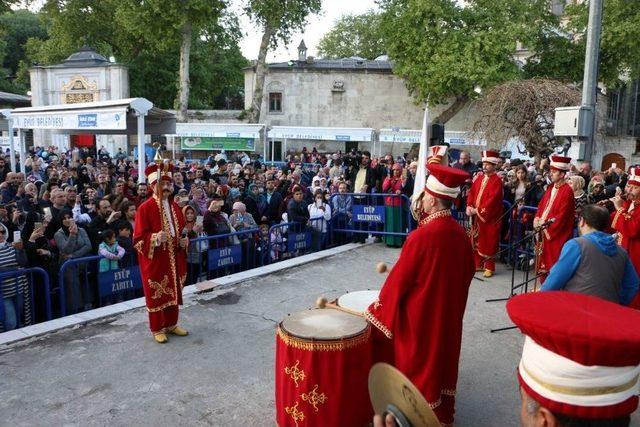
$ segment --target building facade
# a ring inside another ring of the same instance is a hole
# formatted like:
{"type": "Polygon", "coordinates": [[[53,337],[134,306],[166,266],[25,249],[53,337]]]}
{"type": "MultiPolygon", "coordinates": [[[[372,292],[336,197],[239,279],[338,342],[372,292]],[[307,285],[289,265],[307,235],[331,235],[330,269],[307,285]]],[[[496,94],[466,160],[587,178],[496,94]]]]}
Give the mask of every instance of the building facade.
{"type": "MultiPolygon", "coordinates": [[[[298,61],[269,64],[265,79],[259,123],[269,126],[308,127],[326,127],[344,129],[422,129],[424,106],[415,104],[402,78],[393,74],[392,63],[385,56],[374,60],[366,60],[359,58],[349,58],[334,60],[306,57],[306,49],[301,42],[298,61]]],[[[347,151],[354,147],[359,149],[399,155],[410,150],[412,142],[403,138],[393,141],[374,140],[370,142],[354,140],[347,135],[341,140],[287,139],[277,138],[270,142],[270,150],[275,152],[274,158],[279,159],[287,149],[299,151],[304,147],[316,147],[320,152],[347,151]]],[[[245,109],[251,108],[255,84],[255,65],[245,68],[245,109]]],[[[469,128],[467,111],[463,111],[447,123],[448,134],[469,128]]],[[[442,106],[431,111],[432,118],[446,107],[442,106]]],[[[256,143],[256,150],[262,150],[262,143],[256,143]]],[[[459,142],[466,142],[460,137],[459,142]]]]}
{"type": "MultiPolygon", "coordinates": [[[[30,75],[32,98],[32,106],[41,106],[102,101],[129,98],[129,80],[127,67],[110,61],[88,46],[84,46],[78,51],[59,64],[48,66],[37,66],[30,68],[30,75]]],[[[72,145],[105,147],[114,154],[118,148],[127,149],[127,140],[125,136],[113,135],[64,135],[45,130],[36,130],[33,135],[34,145],[39,146],[55,145],[61,149],[67,149],[72,145]]]]}

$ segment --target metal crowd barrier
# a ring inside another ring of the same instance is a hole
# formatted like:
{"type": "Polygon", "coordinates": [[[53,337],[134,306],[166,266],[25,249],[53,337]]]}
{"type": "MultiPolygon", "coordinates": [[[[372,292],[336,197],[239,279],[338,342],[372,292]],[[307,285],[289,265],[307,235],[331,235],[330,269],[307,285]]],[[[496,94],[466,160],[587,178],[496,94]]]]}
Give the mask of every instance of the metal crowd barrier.
{"type": "Polygon", "coordinates": [[[31,268],[22,268],[0,272],[0,321],[4,326],[6,315],[4,305],[4,299],[2,294],[3,282],[7,279],[14,278],[14,283],[16,295],[16,306],[17,328],[25,326],[22,322],[22,316],[24,312],[25,305],[28,304],[31,314],[31,319],[32,323],[36,323],[36,313],[37,309],[36,304],[39,303],[34,296],[34,274],[42,278],[41,286],[43,293],[38,293],[38,297],[44,298],[46,320],[52,320],[51,297],[50,286],[48,273],[43,269],[39,267],[33,267],[31,268]],[[25,296],[23,290],[19,288],[19,278],[26,277],[28,285],[28,295],[25,296]]]}
{"type": "Polygon", "coordinates": [[[382,236],[386,243],[391,246],[401,246],[405,238],[412,229],[414,224],[410,211],[411,201],[405,194],[367,193],[337,193],[332,195],[329,202],[332,208],[333,222],[332,231],[335,240],[341,241],[355,235],[370,235],[382,236]]]}
{"type": "Polygon", "coordinates": [[[335,245],[331,221],[324,218],[315,218],[310,220],[305,224],[294,222],[290,222],[282,224],[276,224],[270,227],[267,249],[268,253],[268,262],[271,263],[313,252],[319,251],[335,245]]]}
{"type": "Polygon", "coordinates": [[[266,242],[261,229],[257,228],[249,229],[226,234],[206,236],[191,239],[187,253],[187,284],[193,284],[204,279],[211,279],[247,270],[265,265],[268,261],[265,251],[266,242]]]}
{"type": "Polygon", "coordinates": [[[61,265],[58,274],[58,284],[57,291],[60,317],[68,314],[69,309],[74,313],[80,312],[105,305],[109,303],[118,302],[142,296],[142,286],[135,252],[130,252],[117,262],[117,268],[100,272],[100,261],[106,258],[99,255],[69,259],[61,265]]]}

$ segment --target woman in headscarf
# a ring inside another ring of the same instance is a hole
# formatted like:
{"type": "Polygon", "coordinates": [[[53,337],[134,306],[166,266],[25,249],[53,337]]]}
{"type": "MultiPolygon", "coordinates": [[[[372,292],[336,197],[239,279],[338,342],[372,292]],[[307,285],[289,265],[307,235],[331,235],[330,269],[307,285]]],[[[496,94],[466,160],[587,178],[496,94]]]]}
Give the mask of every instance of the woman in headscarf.
{"type": "Polygon", "coordinates": [[[187,284],[195,284],[202,270],[202,253],[208,246],[206,241],[202,242],[197,241],[195,242],[192,240],[203,236],[203,223],[198,223],[197,218],[198,215],[193,206],[187,205],[182,208],[185,220],[185,231],[190,241],[187,253],[187,284]]]}
{"type": "MultiPolygon", "coordinates": [[[[86,231],[74,223],[72,211],[66,209],[61,211],[60,215],[61,221],[61,228],[55,233],[54,238],[56,245],[60,252],[60,264],[64,264],[67,260],[84,257],[91,252],[92,246],[86,231]]],[[[82,310],[84,305],[84,309],[90,309],[93,299],[94,293],[91,284],[82,287],[79,277],[85,277],[86,263],[81,263],[67,267],[64,272],[66,314],[72,314],[82,310]]]]}
{"type": "Polygon", "coordinates": [[[208,209],[209,201],[206,194],[204,190],[201,186],[193,186],[192,191],[192,199],[190,204],[196,211],[198,215],[205,215],[208,209]]]}
{"type": "Polygon", "coordinates": [[[251,214],[254,220],[257,222],[263,223],[267,221],[265,214],[267,205],[266,206],[266,201],[259,191],[260,189],[257,184],[253,183],[248,185],[248,190],[244,199],[244,203],[246,207],[247,212],[251,214]]]}
{"type": "MultiPolygon", "coordinates": [[[[27,277],[23,275],[5,277],[1,282],[2,290],[2,300],[4,307],[4,320],[2,323],[2,330],[7,331],[32,324],[32,304],[27,277]]],[[[17,270],[18,268],[26,266],[27,260],[21,242],[15,242],[11,244],[7,242],[8,234],[8,229],[2,224],[0,224],[0,272],[17,270]]]]}
{"type": "MultiPolygon", "coordinates": [[[[402,191],[404,184],[404,180],[402,176],[403,167],[399,164],[394,164],[392,168],[392,175],[385,178],[382,188],[383,192],[395,195],[385,197],[385,232],[400,233],[404,231],[406,221],[404,220],[402,191]]],[[[405,239],[402,236],[390,235],[383,238],[388,247],[401,247],[405,239]]]]}

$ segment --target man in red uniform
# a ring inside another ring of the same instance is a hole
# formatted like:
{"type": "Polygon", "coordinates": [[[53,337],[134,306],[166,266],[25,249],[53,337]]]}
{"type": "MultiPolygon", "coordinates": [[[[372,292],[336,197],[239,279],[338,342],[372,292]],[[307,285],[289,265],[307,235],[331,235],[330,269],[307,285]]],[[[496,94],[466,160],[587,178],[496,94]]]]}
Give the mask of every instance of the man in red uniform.
{"type": "Polygon", "coordinates": [[[552,182],[548,187],[539,204],[533,223],[534,227],[544,226],[544,230],[538,235],[538,241],[536,247],[537,260],[536,272],[540,277],[540,283],[544,282],[548,273],[559,257],[563,246],[573,235],[575,216],[575,206],[573,189],[565,182],[565,174],[570,168],[571,158],[553,155],[550,158],[550,174],[552,182]]]}
{"type": "Polygon", "coordinates": [[[503,183],[496,173],[496,165],[500,162],[499,152],[486,150],[482,154],[483,174],[475,179],[468,193],[466,215],[471,218],[472,224],[470,236],[475,257],[475,264],[478,271],[484,270],[484,277],[492,277],[495,271],[495,257],[498,251],[501,227],[501,218],[503,211],[503,183]]]}
{"type": "MultiPolygon", "coordinates": [[[[627,252],[637,272],[640,274],[640,167],[634,167],[629,170],[629,177],[625,189],[626,196],[624,200],[620,195],[611,198],[616,210],[611,216],[611,227],[615,230],[618,235],[618,242],[627,252]]],[[[640,292],[629,306],[640,310],[640,292]]]]}
{"type": "Polygon", "coordinates": [[[186,249],[188,245],[188,239],[181,236],[185,223],[182,212],[172,198],[173,193],[172,176],[173,165],[166,163],[159,165],[151,164],[145,171],[150,185],[154,190],[154,195],[139,206],[136,216],[134,239],[134,246],[138,253],[139,264],[151,329],[157,343],[167,343],[167,333],[185,337],[189,332],[178,326],[178,305],[182,303],[182,288],[186,280],[186,249]]]}
{"type": "Polygon", "coordinates": [[[465,171],[437,164],[427,165],[430,174],[420,200],[422,212],[419,228],[408,235],[399,258],[382,288],[379,299],[366,309],[365,316],[386,338],[378,334],[374,340],[376,359],[382,359],[394,365],[410,379],[423,394],[443,424],[452,424],[454,420],[454,407],[462,332],[462,323],[470,284],[474,274],[473,252],[465,231],[451,216],[451,204],[459,192],[459,188],[469,176],[465,171]]]}

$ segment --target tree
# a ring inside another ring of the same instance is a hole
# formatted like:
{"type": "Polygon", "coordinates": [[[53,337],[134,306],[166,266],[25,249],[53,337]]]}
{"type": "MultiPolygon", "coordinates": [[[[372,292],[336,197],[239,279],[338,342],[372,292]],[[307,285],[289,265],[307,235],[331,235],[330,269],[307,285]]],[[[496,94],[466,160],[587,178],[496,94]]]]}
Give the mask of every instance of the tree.
{"type": "Polygon", "coordinates": [[[517,138],[524,146],[524,151],[536,158],[541,158],[548,155],[560,142],[553,133],[554,126],[555,108],[576,105],[581,101],[581,91],[576,87],[556,80],[540,79],[510,81],[493,87],[475,106],[479,116],[473,126],[473,132],[477,138],[486,140],[490,147],[501,148],[512,138],[517,138]]]}
{"type": "MultiPolygon", "coordinates": [[[[156,105],[166,108],[177,105],[181,46],[181,21],[170,18],[178,15],[177,2],[161,2],[167,9],[156,10],[151,6],[159,6],[159,2],[141,2],[133,0],[48,0],[41,10],[41,18],[47,21],[48,40],[29,39],[26,45],[27,64],[34,62],[44,65],[57,63],[69,56],[84,44],[88,44],[107,57],[113,55],[118,62],[129,67],[130,95],[149,98],[156,105]]],[[[222,16],[203,23],[197,20],[198,31],[194,31],[191,42],[189,79],[198,83],[198,89],[189,91],[189,103],[200,108],[224,107],[224,99],[219,98],[224,91],[230,97],[237,95],[224,86],[226,82],[243,80],[241,68],[247,65],[237,45],[241,35],[235,15],[222,12],[222,16]],[[225,64],[224,68],[217,64],[225,64]]],[[[235,84],[232,90],[242,90],[235,84]]],[[[219,2],[202,2],[211,5],[219,2]]]]}
{"type": "Polygon", "coordinates": [[[0,15],[0,27],[4,32],[2,38],[5,44],[5,54],[2,63],[3,68],[5,68],[10,75],[15,76],[18,71],[20,61],[24,60],[25,54],[24,45],[28,39],[33,37],[43,39],[47,37],[47,32],[45,27],[37,15],[27,10],[16,10],[0,15]]]}
{"type": "Polygon", "coordinates": [[[460,4],[455,0],[380,0],[382,15],[381,27],[388,53],[395,62],[394,72],[403,77],[416,102],[421,103],[426,102],[432,106],[440,104],[450,104],[434,121],[445,123],[462,109],[469,101],[479,96],[476,87],[485,91],[502,82],[519,78],[521,72],[513,57],[518,40],[530,46],[540,34],[558,25],[558,19],[550,13],[550,0],[471,0],[460,4]]]}
{"type": "Polygon", "coordinates": [[[263,30],[256,67],[256,78],[249,118],[249,122],[258,123],[260,116],[266,70],[266,56],[269,48],[275,48],[280,42],[289,43],[292,32],[303,28],[309,14],[318,13],[321,9],[321,0],[246,0],[245,12],[249,15],[254,22],[261,26],[263,30]]]}
{"type": "Polygon", "coordinates": [[[201,37],[203,33],[205,25],[218,19],[226,4],[219,0],[147,0],[141,3],[137,0],[127,0],[123,2],[125,7],[120,8],[119,17],[130,32],[140,38],[146,39],[148,43],[155,45],[162,50],[171,45],[171,40],[180,40],[178,83],[178,93],[175,104],[177,112],[177,121],[186,123],[189,98],[190,84],[190,58],[193,39],[201,37]]]}
{"type": "Polygon", "coordinates": [[[333,58],[342,58],[354,56],[372,60],[379,56],[386,54],[386,50],[380,27],[381,20],[379,14],[373,11],[369,11],[361,15],[346,15],[339,19],[329,31],[321,39],[318,46],[318,55],[322,57],[333,58]]]}

